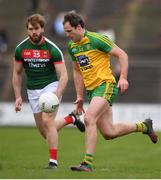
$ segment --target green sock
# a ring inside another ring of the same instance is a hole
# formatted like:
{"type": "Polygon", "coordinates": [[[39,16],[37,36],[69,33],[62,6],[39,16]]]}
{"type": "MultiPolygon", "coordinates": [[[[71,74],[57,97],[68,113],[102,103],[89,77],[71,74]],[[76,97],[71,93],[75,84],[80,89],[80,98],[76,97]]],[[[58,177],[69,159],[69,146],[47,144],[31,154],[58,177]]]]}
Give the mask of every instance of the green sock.
{"type": "Polygon", "coordinates": [[[148,128],[147,127],[143,122],[138,122],[140,123],[136,123],[137,132],[145,132],[143,133],[147,132],[148,128]]]}
{"type": "Polygon", "coordinates": [[[93,163],[93,155],[91,154],[85,154],[83,162],[85,162],[88,166],[88,167],[92,169],[93,163]]]}

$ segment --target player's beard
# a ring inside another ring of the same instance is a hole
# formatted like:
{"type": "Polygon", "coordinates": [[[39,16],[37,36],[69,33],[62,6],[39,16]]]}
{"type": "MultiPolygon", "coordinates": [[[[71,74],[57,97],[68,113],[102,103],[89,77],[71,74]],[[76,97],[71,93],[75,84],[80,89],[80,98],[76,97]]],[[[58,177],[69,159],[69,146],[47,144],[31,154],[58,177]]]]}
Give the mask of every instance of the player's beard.
{"type": "Polygon", "coordinates": [[[32,42],[36,44],[39,44],[42,38],[42,34],[38,35],[29,36],[32,42]]]}

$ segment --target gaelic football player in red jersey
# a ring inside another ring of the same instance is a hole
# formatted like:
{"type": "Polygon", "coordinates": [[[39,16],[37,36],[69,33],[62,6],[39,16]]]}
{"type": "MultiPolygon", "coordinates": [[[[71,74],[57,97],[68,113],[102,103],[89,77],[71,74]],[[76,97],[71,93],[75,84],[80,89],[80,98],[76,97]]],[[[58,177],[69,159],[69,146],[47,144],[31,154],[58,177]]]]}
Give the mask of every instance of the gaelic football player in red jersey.
{"type": "Polygon", "coordinates": [[[74,112],[58,121],[55,121],[57,111],[53,113],[49,113],[41,112],[38,101],[41,94],[45,92],[51,92],[55,93],[60,100],[62,96],[68,80],[67,72],[62,52],[57,45],[52,42],[43,35],[44,32],[45,20],[43,16],[39,14],[34,14],[26,19],[26,25],[28,37],[18,44],[15,50],[14,64],[13,69],[13,85],[15,96],[15,112],[21,111],[22,103],[21,91],[22,79],[22,73],[24,68],[27,79],[27,92],[30,105],[33,112],[36,125],[38,129],[41,134],[46,140],[48,144],[49,152],[49,164],[47,168],[52,169],[56,169],[58,164],[57,161],[58,135],[58,130],[64,126],[71,123],[75,124],[80,131],[84,132],[85,128],[84,124],[80,121],[79,116],[74,112]]]}

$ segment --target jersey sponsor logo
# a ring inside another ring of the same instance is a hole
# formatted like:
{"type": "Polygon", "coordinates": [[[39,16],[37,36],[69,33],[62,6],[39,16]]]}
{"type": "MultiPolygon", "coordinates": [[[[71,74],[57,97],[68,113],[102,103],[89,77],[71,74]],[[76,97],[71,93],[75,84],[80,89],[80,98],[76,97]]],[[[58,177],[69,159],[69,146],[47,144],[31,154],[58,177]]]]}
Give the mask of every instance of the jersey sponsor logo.
{"type": "Polygon", "coordinates": [[[51,57],[49,50],[36,50],[28,49],[24,49],[22,52],[22,58],[25,59],[50,59],[51,57]]]}
{"type": "Polygon", "coordinates": [[[35,63],[37,64],[33,63],[29,63],[28,66],[32,68],[42,68],[46,67],[46,64],[44,63],[35,63]]]}
{"type": "Polygon", "coordinates": [[[87,66],[91,63],[90,62],[88,57],[84,55],[81,55],[76,57],[78,61],[80,66],[83,67],[83,66],[87,66]]]}
{"type": "Polygon", "coordinates": [[[25,57],[24,62],[35,62],[33,63],[42,62],[40,63],[45,62],[49,62],[51,60],[49,59],[34,59],[26,58],[25,57]]]}
{"type": "Polygon", "coordinates": [[[91,65],[88,57],[84,55],[80,55],[82,56],[77,56],[77,59],[79,63],[81,71],[85,71],[92,68],[94,66],[92,65],[91,65]]]}
{"type": "Polygon", "coordinates": [[[85,71],[89,69],[92,69],[93,67],[93,65],[88,65],[90,66],[80,67],[81,71],[85,71]]]}

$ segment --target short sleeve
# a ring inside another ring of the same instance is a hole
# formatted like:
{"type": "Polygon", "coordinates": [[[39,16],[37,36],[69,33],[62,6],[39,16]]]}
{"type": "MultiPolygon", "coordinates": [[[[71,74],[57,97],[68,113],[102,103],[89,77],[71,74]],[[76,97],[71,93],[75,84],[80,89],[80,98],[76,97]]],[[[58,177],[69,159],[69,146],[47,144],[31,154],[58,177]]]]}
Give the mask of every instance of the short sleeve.
{"type": "Polygon", "coordinates": [[[92,39],[94,40],[92,40],[93,42],[95,47],[101,51],[105,52],[106,53],[110,52],[114,45],[114,43],[106,36],[101,34],[95,33],[92,39]]]}
{"type": "Polygon", "coordinates": [[[22,62],[21,49],[19,46],[15,48],[15,60],[19,62],[22,62]]]}
{"type": "Polygon", "coordinates": [[[64,61],[64,57],[62,51],[58,48],[53,47],[51,50],[51,60],[53,63],[58,62],[63,62],[64,61]]]}

